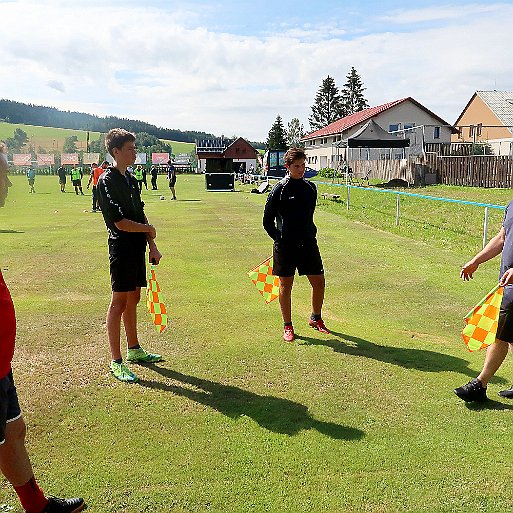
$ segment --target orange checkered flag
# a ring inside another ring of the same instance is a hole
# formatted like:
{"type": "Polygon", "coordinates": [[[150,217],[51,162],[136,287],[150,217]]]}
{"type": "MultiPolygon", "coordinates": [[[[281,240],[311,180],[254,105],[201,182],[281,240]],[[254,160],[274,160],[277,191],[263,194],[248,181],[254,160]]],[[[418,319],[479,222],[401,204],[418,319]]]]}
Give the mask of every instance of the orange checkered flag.
{"type": "Polygon", "coordinates": [[[488,346],[494,343],[498,326],[499,312],[502,300],[503,292],[503,287],[496,285],[465,317],[466,325],[462,331],[462,336],[469,351],[479,350],[488,346]]]}
{"type": "Polygon", "coordinates": [[[271,256],[258,265],[253,269],[247,273],[250,278],[264,298],[267,304],[279,297],[279,277],[272,274],[273,258],[271,256]]]}
{"type": "Polygon", "coordinates": [[[161,290],[155,275],[155,268],[152,264],[150,270],[151,275],[148,281],[147,290],[147,306],[157,330],[161,333],[165,330],[168,324],[168,317],[166,307],[163,301],[161,290]]]}

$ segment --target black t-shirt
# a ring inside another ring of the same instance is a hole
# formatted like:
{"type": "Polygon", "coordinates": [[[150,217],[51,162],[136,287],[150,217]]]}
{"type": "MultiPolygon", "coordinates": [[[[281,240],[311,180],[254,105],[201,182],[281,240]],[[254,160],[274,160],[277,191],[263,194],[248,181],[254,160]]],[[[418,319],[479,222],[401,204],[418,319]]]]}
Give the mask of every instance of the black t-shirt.
{"type": "Polygon", "coordinates": [[[317,188],[313,183],[303,178],[295,179],[287,176],[275,185],[269,194],[264,210],[263,225],[266,231],[274,241],[286,244],[298,244],[315,240],[317,230],[313,220],[317,197],[317,188]]]}
{"type": "Polygon", "coordinates": [[[111,253],[130,251],[144,251],[146,246],[146,233],[127,232],[118,229],[115,224],[123,219],[127,219],[140,223],[145,223],[144,204],[141,200],[137,179],[127,172],[123,176],[117,168],[110,167],[100,176],[97,186],[98,200],[109,235],[109,249],[111,253]]]}

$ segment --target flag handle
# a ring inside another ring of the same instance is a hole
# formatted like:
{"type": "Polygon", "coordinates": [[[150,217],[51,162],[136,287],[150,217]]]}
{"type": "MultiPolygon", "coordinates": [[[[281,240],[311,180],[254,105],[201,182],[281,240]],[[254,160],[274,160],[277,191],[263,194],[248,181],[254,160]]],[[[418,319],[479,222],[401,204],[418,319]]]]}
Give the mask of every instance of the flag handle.
{"type": "Polygon", "coordinates": [[[464,319],[471,317],[476,308],[480,307],[485,301],[487,298],[489,296],[495,292],[496,292],[499,287],[498,283],[494,288],[487,293],[469,312],[464,317],[464,319]]]}
{"type": "Polygon", "coordinates": [[[256,270],[261,267],[261,266],[272,258],[272,255],[265,259],[259,264],[249,271],[248,270],[248,274],[256,270]]]}

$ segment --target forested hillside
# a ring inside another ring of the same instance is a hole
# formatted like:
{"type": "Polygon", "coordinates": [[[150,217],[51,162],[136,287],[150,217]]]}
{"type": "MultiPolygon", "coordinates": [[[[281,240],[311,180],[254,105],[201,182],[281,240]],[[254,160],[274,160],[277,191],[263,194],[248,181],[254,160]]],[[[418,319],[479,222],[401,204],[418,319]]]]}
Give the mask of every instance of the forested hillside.
{"type": "Polygon", "coordinates": [[[0,121],[30,125],[91,131],[106,133],[110,128],[121,127],[137,133],[144,132],[159,138],[184,142],[193,142],[197,139],[214,138],[213,134],[197,131],[184,131],[159,127],[145,122],[112,116],[102,117],[84,113],[63,111],[50,107],[27,104],[1,99],[0,104],[0,121]]]}

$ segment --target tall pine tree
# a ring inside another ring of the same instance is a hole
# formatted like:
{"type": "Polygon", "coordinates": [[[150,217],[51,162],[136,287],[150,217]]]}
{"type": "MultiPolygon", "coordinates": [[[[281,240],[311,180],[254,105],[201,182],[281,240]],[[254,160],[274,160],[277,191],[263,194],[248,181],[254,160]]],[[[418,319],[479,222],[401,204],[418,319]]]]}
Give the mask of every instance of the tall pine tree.
{"type": "Polygon", "coordinates": [[[312,130],[318,130],[344,116],[342,108],[343,105],[341,96],[333,78],[328,75],[326,79],[324,79],[316,95],[314,105],[311,107],[312,113],[309,119],[310,126],[312,130]]]}
{"type": "Polygon", "coordinates": [[[302,147],[305,145],[301,141],[302,137],[305,135],[303,126],[298,118],[294,118],[287,124],[286,137],[287,143],[289,147],[302,147]]]}
{"type": "Polygon", "coordinates": [[[369,107],[368,101],[365,98],[363,92],[367,89],[363,87],[363,83],[355,68],[352,67],[346,78],[347,80],[341,91],[342,95],[343,111],[344,116],[346,116],[362,110],[369,107]]]}
{"type": "Polygon", "coordinates": [[[266,149],[271,149],[284,150],[288,148],[286,138],[286,133],[284,128],[282,119],[280,115],[278,115],[271,128],[269,132],[268,137],[266,143],[266,149]]]}

